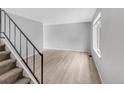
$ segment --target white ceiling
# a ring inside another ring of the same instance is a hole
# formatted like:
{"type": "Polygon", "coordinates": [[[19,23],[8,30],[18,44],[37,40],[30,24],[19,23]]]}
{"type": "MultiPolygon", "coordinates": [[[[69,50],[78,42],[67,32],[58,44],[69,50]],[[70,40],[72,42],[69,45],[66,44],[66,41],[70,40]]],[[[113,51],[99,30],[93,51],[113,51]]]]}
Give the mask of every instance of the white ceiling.
{"type": "Polygon", "coordinates": [[[96,8],[6,8],[4,9],[10,13],[20,16],[30,19],[41,22],[41,23],[46,24],[61,24],[68,23],[83,22],[87,22],[91,21],[96,10],[96,8]]]}

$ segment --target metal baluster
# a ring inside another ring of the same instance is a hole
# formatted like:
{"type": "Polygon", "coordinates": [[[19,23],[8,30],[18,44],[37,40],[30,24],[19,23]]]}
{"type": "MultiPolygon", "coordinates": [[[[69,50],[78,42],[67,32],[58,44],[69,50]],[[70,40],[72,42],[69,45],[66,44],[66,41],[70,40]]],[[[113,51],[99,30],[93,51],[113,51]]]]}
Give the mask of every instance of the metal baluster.
{"type": "Polygon", "coordinates": [[[41,84],[43,84],[43,55],[39,57],[41,57],[41,84]]]}
{"type": "Polygon", "coordinates": [[[33,46],[33,73],[35,73],[35,48],[33,46]]]}
{"type": "Polygon", "coordinates": [[[4,12],[4,31],[6,35],[6,14],[4,12]]]}
{"type": "Polygon", "coordinates": [[[26,62],[28,65],[28,42],[26,38],[26,62]]]}
{"type": "Polygon", "coordinates": [[[16,48],[16,26],[14,24],[14,45],[16,48]]]}
{"type": "Polygon", "coordinates": [[[9,20],[9,40],[10,38],[10,32],[11,30],[10,19],[9,20]]]}
{"type": "MultiPolygon", "coordinates": [[[[0,37],[1,38],[2,26],[1,25],[2,25],[2,21],[1,17],[2,17],[1,9],[0,7],[0,37]]],[[[1,43],[1,39],[0,38],[0,44],[1,43]]]]}
{"type": "Polygon", "coordinates": [[[21,42],[21,31],[20,33],[20,56],[22,53],[22,48],[21,45],[22,47],[21,42]]]}

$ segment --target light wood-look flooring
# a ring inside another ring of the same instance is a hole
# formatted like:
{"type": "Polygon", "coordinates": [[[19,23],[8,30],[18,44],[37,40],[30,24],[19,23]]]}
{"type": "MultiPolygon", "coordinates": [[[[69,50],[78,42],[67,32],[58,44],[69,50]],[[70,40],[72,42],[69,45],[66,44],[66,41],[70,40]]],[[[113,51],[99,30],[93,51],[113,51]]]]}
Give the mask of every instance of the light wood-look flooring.
{"type": "Polygon", "coordinates": [[[59,50],[50,49],[46,49],[46,51],[45,49],[43,53],[44,55],[44,83],[47,84],[100,84],[101,82],[97,71],[94,63],[91,57],[90,59],[87,53],[83,53],[71,51],[59,50]]]}

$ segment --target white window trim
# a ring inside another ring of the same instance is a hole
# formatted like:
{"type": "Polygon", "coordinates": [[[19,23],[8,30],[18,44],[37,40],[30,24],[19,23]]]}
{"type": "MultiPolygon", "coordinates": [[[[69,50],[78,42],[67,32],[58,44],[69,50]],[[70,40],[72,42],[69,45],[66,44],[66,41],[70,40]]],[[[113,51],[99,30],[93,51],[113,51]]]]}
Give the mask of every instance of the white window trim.
{"type": "Polygon", "coordinates": [[[101,58],[101,51],[96,49],[97,48],[93,48],[98,57],[101,58]],[[99,51],[99,52],[98,53],[98,51],[99,51]]]}
{"type": "MultiPolygon", "coordinates": [[[[100,49],[94,47],[94,31],[93,33],[93,48],[98,57],[101,58],[101,53],[100,49]]],[[[93,22],[93,32],[94,30],[94,26],[96,23],[101,17],[101,11],[97,16],[93,22]]],[[[97,36],[97,38],[98,38],[98,37],[97,36]]]]}
{"type": "Polygon", "coordinates": [[[93,22],[93,26],[101,17],[101,11],[97,16],[93,22]]]}

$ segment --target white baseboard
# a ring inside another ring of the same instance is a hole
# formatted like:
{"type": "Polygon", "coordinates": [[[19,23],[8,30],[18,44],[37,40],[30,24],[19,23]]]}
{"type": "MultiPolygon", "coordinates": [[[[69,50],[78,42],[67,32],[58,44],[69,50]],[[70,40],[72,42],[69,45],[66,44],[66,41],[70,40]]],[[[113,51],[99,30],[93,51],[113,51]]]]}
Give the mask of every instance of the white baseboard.
{"type": "Polygon", "coordinates": [[[84,53],[91,53],[89,51],[85,51],[77,50],[69,49],[57,48],[45,48],[42,50],[53,50],[51,49],[56,50],[60,50],[71,51],[84,53]]]}
{"type": "Polygon", "coordinates": [[[93,57],[93,62],[94,62],[97,70],[102,84],[105,84],[100,73],[99,68],[95,61],[94,60],[93,56],[92,59],[93,57]]]}

